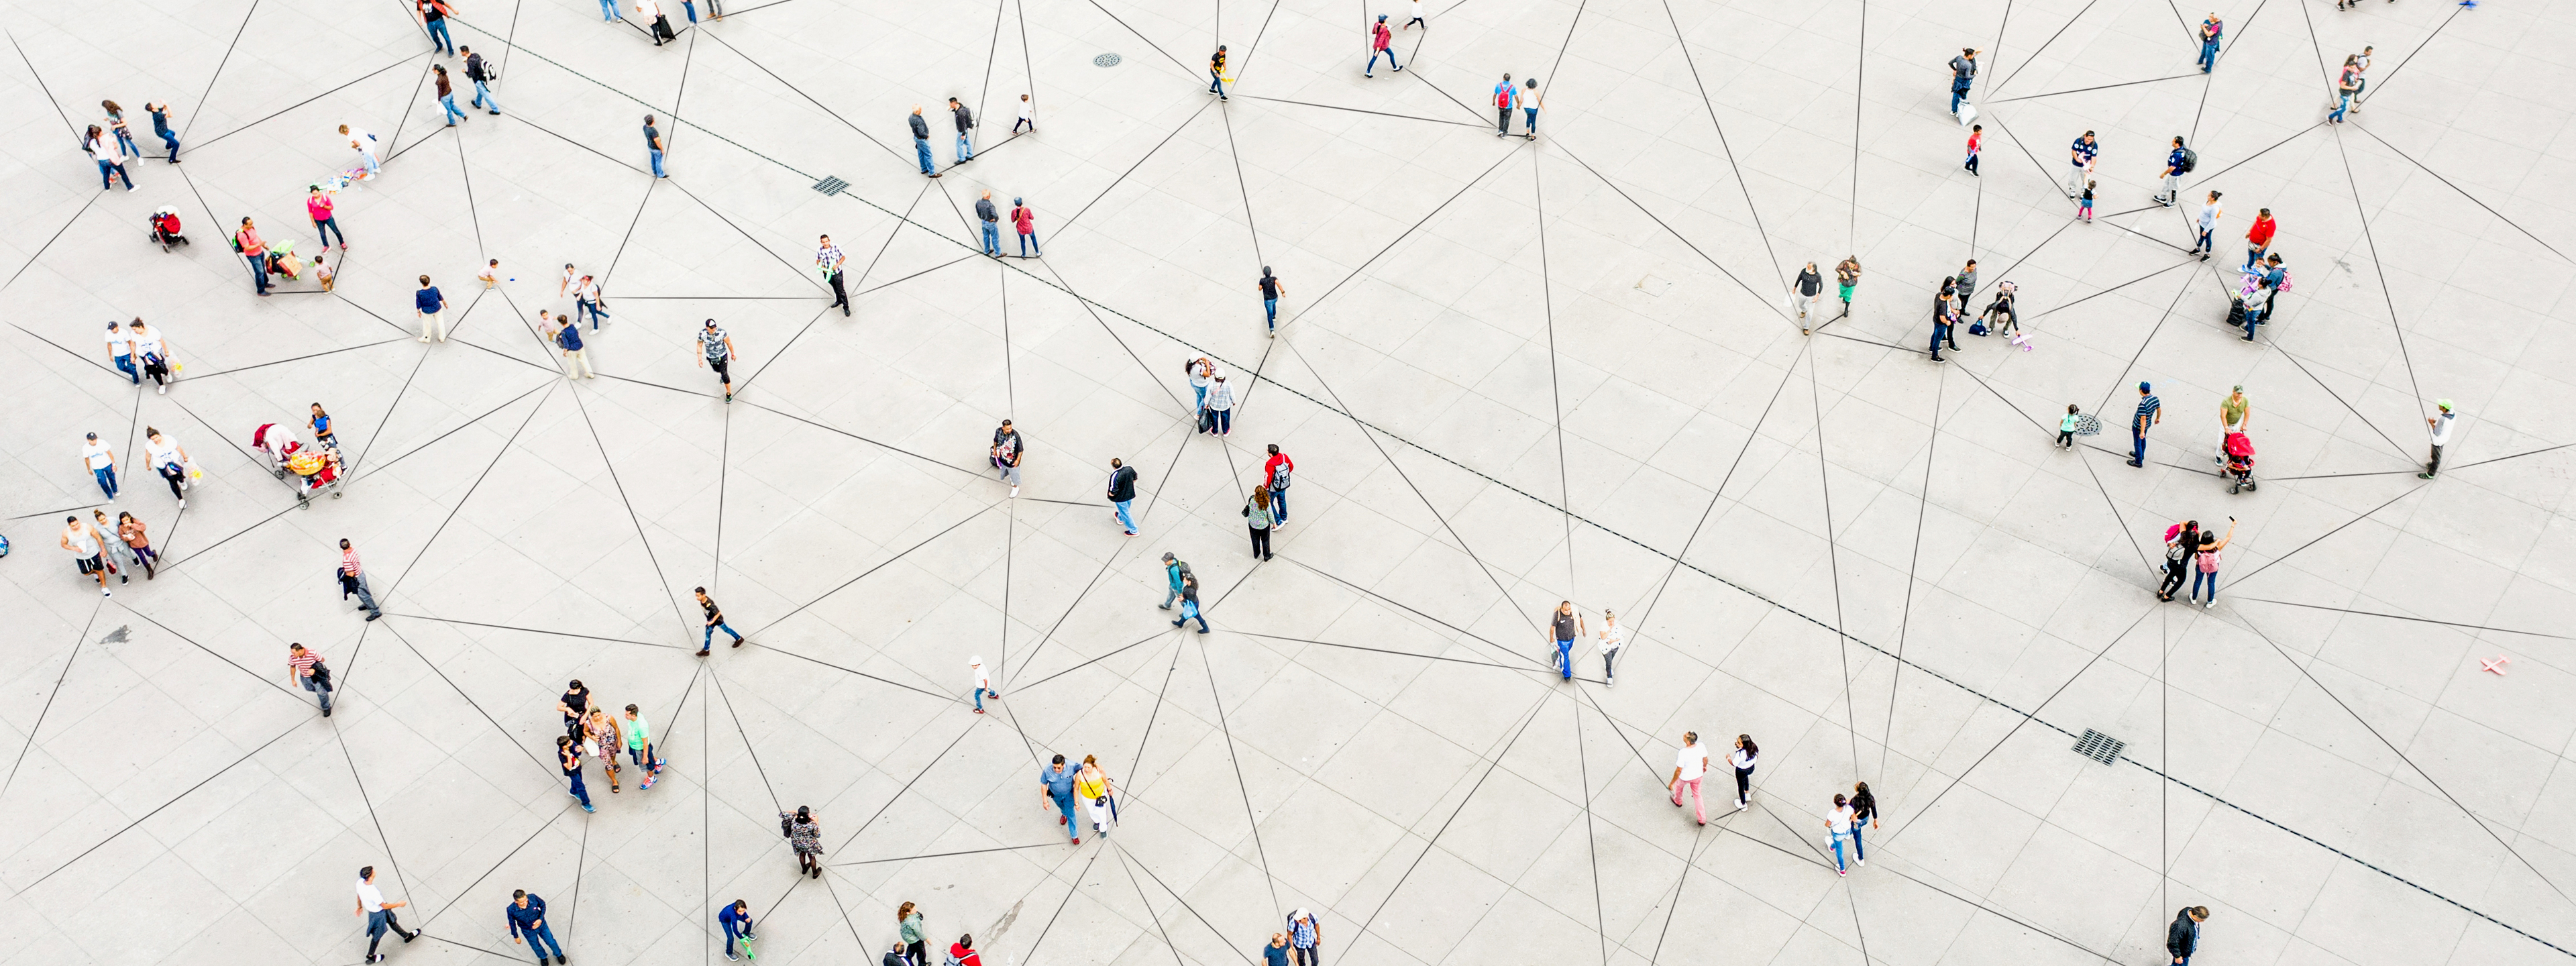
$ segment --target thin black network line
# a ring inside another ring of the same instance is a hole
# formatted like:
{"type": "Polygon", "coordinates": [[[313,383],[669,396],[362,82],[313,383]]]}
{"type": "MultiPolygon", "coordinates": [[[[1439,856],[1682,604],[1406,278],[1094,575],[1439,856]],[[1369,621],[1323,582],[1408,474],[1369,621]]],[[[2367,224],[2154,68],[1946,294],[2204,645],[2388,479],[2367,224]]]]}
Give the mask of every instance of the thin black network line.
{"type": "Polygon", "coordinates": [[[219,60],[218,66],[210,77],[205,88],[201,92],[199,102],[192,111],[190,117],[182,124],[180,139],[184,143],[188,129],[192,128],[193,122],[202,111],[204,104],[210,95],[215,82],[219,80],[231,54],[235,50],[259,4],[259,0],[252,0],[225,51],[219,60]]]}
{"type": "MultiPolygon", "coordinates": [[[[442,519],[440,524],[422,544],[400,574],[386,588],[382,596],[389,599],[408,575],[427,554],[438,538],[497,465],[509,452],[515,441],[538,412],[542,411],[544,400],[552,395],[550,391],[546,397],[541,397],[536,405],[530,407],[528,414],[501,446],[497,447],[493,457],[464,494],[442,519]]],[[[549,382],[545,388],[551,389],[555,383],[549,382]]]]}
{"type": "Polygon", "coordinates": [[[70,119],[59,101],[51,94],[49,85],[45,84],[42,73],[35,68],[11,32],[7,35],[15,51],[18,53],[31,78],[35,80],[51,106],[55,109],[77,141],[83,140],[84,133],[80,126],[70,119]]]}
{"type": "Polygon", "coordinates": [[[1819,479],[1820,503],[1824,518],[1824,535],[1827,543],[1829,578],[1835,610],[1834,624],[1830,629],[1835,635],[1844,693],[1845,729],[1850,742],[1851,765],[1855,773],[1859,767],[1855,702],[1852,695],[1849,653],[1850,640],[1844,630],[1846,625],[1840,583],[1838,540],[1832,510],[1829,461],[1827,457],[1824,431],[1826,416],[1822,409],[1815,354],[1807,352],[1808,376],[1814,413],[1819,479]]]}
{"type": "Polygon", "coordinates": [[[107,599],[103,596],[94,605],[90,616],[85,622],[52,687],[48,690],[46,699],[34,723],[29,728],[20,752],[14,757],[12,766],[6,779],[0,779],[0,796],[4,796],[40,732],[51,706],[62,690],[62,685],[85,643],[99,613],[105,608],[107,599]]]}
{"type": "Polygon", "coordinates": [[[2001,104],[2077,93],[2081,93],[2181,79],[2198,78],[2208,76],[2195,72],[2188,74],[2153,78],[2093,86],[1989,101],[1989,106],[2001,104]]]}
{"type": "Polygon", "coordinates": [[[1884,777],[1887,757],[1890,749],[1904,663],[1902,659],[1910,631],[1911,606],[1919,568],[1923,531],[1928,512],[1929,496],[1946,391],[1946,374],[1936,377],[1936,397],[1930,411],[1929,426],[1924,454],[1924,474],[1918,498],[1918,512],[1910,551],[1895,655],[1898,660],[1892,669],[1888,711],[1881,741],[1882,755],[1877,774],[1884,777]]]}

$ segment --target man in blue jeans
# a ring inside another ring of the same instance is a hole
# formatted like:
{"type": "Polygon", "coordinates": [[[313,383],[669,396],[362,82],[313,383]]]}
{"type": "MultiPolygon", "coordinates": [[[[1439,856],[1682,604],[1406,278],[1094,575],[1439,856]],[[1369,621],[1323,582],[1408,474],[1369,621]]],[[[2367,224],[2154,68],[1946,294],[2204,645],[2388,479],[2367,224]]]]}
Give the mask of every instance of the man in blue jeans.
{"type": "Polygon", "coordinates": [[[1113,457],[1110,461],[1112,470],[1107,489],[1107,498],[1115,507],[1114,518],[1118,520],[1127,536],[1138,535],[1131,513],[1131,505],[1135,495],[1137,473],[1133,468],[1124,466],[1122,460],[1113,457]]]}
{"type": "Polygon", "coordinates": [[[2198,60],[2202,72],[2209,73],[2213,68],[2223,34],[2223,26],[2217,13],[2212,12],[2199,28],[2202,45],[2198,60]]]}
{"type": "Polygon", "coordinates": [[[123,331],[119,323],[112,320],[107,325],[106,339],[115,367],[129,376],[134,385],[139,385],[141,375],[134,362],[131,337],[123,331]]]}
{"type": "Polygon", "coordinates": [[[981,236],[984,253],[990,256],[998,257],[1002,255],[998,245],[998,225],[1000,215],[992,200],[991,190],[984,190],[975,207],[977,216],[980,221],[981,236]]]}
{"type": "Polygon", "coordinates": [[[1065,755],[1056,754],[1049,765],[1043,768],[1040,773],[1041,791],[1061,813],[1060,823],[1065,825],[1073,845],[1080,845],[1079,825],[1073,821],[1074,811],[1073,785],[1075,776],[1066,766],[1065,755]]]}
{"type": "Polygon", "coordinates": [[[725,956],[728,960],[739,960],[739,955],[735,951],[737,940],[754,940],[753,921],[746,901],[737,899],[721,911],[718,917],[726,935],[725,956]]]}
{"type": "Polygon", "coordinates": [[[427,32],[433,42],[433,52],[443,49],[448,56],[456,55],[456,46],[449,34],[446,18],[452,11],[443,0],[417,0],[417,7],[424,21],[427,32]]]}
{"type": "Polygon", "coordinates": [[[558,965],[567,961],[544,916],[546,905],[542,899],[523,890],[514,890],[514,900],[504,908],[514,944],[525,942],[537,953],[536,960],[540,965],[548,960],[547,949],[551,947],[553,958],[558,965]]]}
{"type": "Polygon", "coordinates": [[[115,454],[111,448],[100,442],[98,434],[91,432],[86,435],[86,443],[82,452],[85,467],[91,471],[97,483],[109,501],[116,500],[118,485],[115,472],[115,454]]]}
{"type": "Polygon", "coordinates": [[[915,105],[908,120],[909,127],[915,142],[917,158],[921,172],[928,177],[937,178],[943,176],[935,168],[929,142],[929,129],[920,105],[915,105]]]}
{"type": "Polygon", "coordinates": [[[1971,88],[1977,67],[1975,59],[1977,53],[1975,49],[1963,48],[1962,54],[1951,61],[1948,66],[1953,70],[1952,97],[1950,113],[1956,115],[1971,88]]]}
{"type": "Polygon", "coordinates": [[[712,633],[721,628],[733,638],[733,647],[739,648],[746,639],[724,622],[722,610],[708,595],[705,587],[695,587],[695,597],[704,612],[705,620],[702,648],[696,655],[706,656],[711,652],[712,633]]]}
{"type": "Polygon", "coordinates": [[[2142,468],[2148,433],[2152,425],[2161,422],[2161,404],[2159,399],[2151,393],[2151,384],[2142,380],[2138,385],[2140,400],[2133,419],[2133,454],[2127,465],[2142,468]]]}
{"type": "Polygon", "coordinates": [[[647,115],[644,120],[643,131],[648,148],[652,172],[655,178],[667,178],[664,162],[665,143],[658,132],[655,116],[647,115]]]}
{"type": "Polygon", "coordinates": [[[1167,598],[1157,607],[1167,610],[1172,609],[1175,601],[1181,598],[1184,587],[1184,579],[1192,576],[1192,571],[1187,563],[1178,559],[1174,554],[1168,552],[1161,556],[1167,573],[1168,589],[1167,598]]]}
{"type": "Polygon", "coordinates": [[[1268,266],[1263,266],[1263,275],[1256,284],[1263,297],[1269,332],[1275,337],[1276,325],[1276,304],[1284,288],[1268,266]]]}

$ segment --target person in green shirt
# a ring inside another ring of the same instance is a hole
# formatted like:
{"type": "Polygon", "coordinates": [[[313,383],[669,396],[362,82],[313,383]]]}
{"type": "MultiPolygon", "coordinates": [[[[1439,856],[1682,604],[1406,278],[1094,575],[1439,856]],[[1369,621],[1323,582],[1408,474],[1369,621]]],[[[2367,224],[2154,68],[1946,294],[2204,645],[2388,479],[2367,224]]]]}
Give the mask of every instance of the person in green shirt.
{"type": "Polygon", "coordinates": [[[651,739],[649,723],[641,717],[637,704],[627,704],[621,725],[629,755],[634,764],[646,772],[638,791],[651,788],[667,763],[655,753],[651,739]]]}
{"type": "Polygon", "coordinates": [[[2226,457],[2225,442],[2227,434],[2244,432],[2250,418],[2250,402],[2244,394],[2242,385],[2235,385],[2231,395],[2221,402],[2222,432],[2213,454],[2213,463],[2224,466],[2226,457]]]}
{"type": "Polygon", "coordinates": [[[2060,448],[2070,450],[2074,447],[2073,438],[2081,422],[2080,407],[2076,404],[2069,404],[2059,426],[2059,434],[2056,445],[2060,448]]]}

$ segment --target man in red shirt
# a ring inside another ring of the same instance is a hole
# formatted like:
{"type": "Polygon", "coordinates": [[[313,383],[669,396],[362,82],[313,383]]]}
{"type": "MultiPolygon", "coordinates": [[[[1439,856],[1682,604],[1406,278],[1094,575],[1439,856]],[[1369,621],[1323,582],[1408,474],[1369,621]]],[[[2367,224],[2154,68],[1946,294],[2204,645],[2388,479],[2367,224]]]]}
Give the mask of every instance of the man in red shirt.
{"type": "Polygon", "coordinates": [[[1265,463],[1265,484],[1270,492],[1274,526],[1284,526],[1287,519],[1287,507],[1285,501],[1285,491],[1289,486],[1294,465],[1293,461],[1282,452],[1277,444],[1268,444],[1267,449],[1268,457],[1265,463]]]}
{"type": "Polygon", "coordinates": [[[2276,223],[2269,209],[2262,208],[2247,235],[2249,250],[2247,262],[2242,271],[2248,273],[2256,272],[2255,263],[2265,255],[2276,230],[2276,223]]]}

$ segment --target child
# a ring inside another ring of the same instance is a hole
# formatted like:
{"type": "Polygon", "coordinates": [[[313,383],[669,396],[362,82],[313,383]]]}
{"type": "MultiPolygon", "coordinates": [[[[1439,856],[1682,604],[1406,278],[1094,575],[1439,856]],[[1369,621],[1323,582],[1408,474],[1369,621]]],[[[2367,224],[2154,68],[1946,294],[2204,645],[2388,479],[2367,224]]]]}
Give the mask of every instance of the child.
{"type": "Polygon", "coordinates": [[[317,255],[314,260],[314,271],[322,291],[327,293],[333,290],[335,272],[326,264],[324,255],[317,255]]]}
{"type": "Polygon", "coordinates": [[[1972,125],[1972,131],[1967,143],[1967,152],[1964,168],[1973,175],[1979,175],[1978,167],[1981,144],[1982,125],[1972,125]]]}
{"type": "Polygon", "coordinates": [[[1033,108],[1029,94],[1025,93],[1020,98],[1021,103],[1018,118],[1010,132],[1016,135],[1024,124],[1030,132],[1034,133],[1033,108]]]}
{"type": "Polygon", "coordinates": [[[2069,450],[2073,448],[2073,438],[2080,421],[2080,410],[2077,404],[2068,404],[2066,414],[2061,420],[2056,444],[2059,448],[2069,450]]]}
{"type": "Polygon", "coordinates": [[[498,261],[495,257],[489,261],[486,267],[479,272],[477,277],[484,282],[487,290],[497,286],[498,261]]]}
{"type": "Polygon", "coordinates": [[[2093,220],[2095,186],[2096,182],[2088,180],[2080,199],[2079,212],[2080,219],[2088,223],[2093,220]]]}

